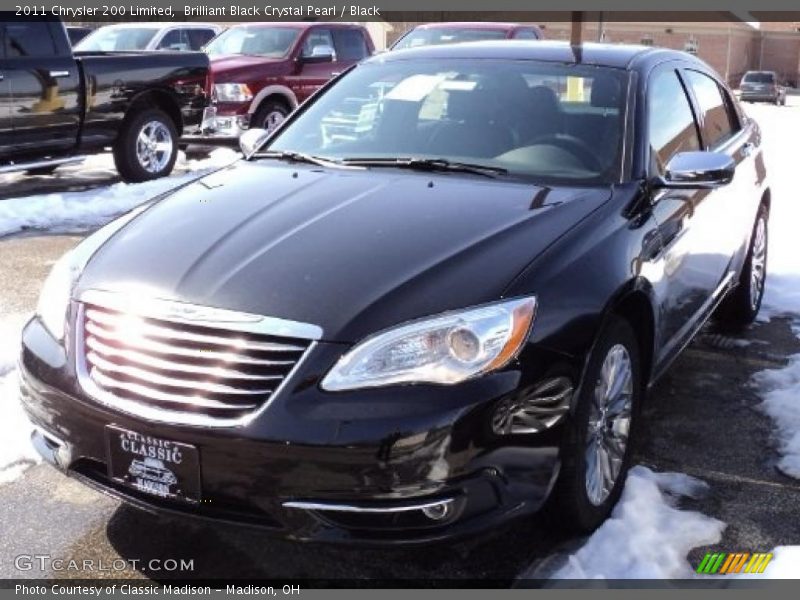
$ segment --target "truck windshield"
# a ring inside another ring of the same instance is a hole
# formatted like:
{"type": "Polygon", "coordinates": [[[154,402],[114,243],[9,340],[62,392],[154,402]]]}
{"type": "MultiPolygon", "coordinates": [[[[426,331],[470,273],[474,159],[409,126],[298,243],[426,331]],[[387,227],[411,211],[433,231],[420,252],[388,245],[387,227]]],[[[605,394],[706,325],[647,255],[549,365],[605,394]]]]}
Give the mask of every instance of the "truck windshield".
{"type": "Polygon", "coordinates": [[[78,43],[74,50],[81,51],[107,52],[120,51],[130,51],[145,50],[159,30],[158,28],[148,28],[136,27],[132,28],[112,27],[104,27],[91,34],[78,43]]]}
{"type": "Polygon", "coordinates": [[[309,157],[370,168],[403,166],[407,168],[459,164],[512,177],[559,182],[592,184],[612,182],[618,178],[628,76],[625,70],[584,65],[550,63],[527,60],[499,60],[429,59],[367,62],[343,77],[273,138],[262,154],[281,155],[295,153],[309,157]]]}
{"type": "Polygon", "coordinates": [[[506,32],[502,30],[479,28],[417,28],[396,43],[393,49],[404,49],[422,46],[435,45],[474,41],[497,40],[506,38],[506,32]]]}
{"type": "Polygon", "coordinates": [[[210,58],[229,55],[248,55],[278,58],[285,56],[293,45],[299,34],[299,29],[287,27],[241,26],[229,29],[211,41],[205,49],[210,58]]]}

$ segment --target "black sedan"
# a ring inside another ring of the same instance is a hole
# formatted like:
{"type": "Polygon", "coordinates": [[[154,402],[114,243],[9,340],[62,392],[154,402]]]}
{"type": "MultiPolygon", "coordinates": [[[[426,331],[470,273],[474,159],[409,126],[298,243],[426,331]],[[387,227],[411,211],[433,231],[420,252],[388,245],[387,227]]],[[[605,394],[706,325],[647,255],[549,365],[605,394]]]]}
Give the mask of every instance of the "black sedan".
{"type": "Polygon", "coordinates": [[[330,84],[270,135],[250,130],[241,141],[246,158],[139,208],[92,235],[55,266],[42,292],[39,310],[24,330],[21,369],[23,402],[35,426],[33,442],[47,460],[82,482],[146,508],[256,525],[298,539],[391,543],[434,540],[483,530],[551,504],[571,527],[588,531],[601,523],[621,494],[646,391],[712,315],[722,328],[741,328],[754,320],[764,291],[770,199],[757,124],[744,115],[730,91],[706,64],[688,54],[653,48],[552,43],[490,42],[393,52],[369,59],[330,84]]]}

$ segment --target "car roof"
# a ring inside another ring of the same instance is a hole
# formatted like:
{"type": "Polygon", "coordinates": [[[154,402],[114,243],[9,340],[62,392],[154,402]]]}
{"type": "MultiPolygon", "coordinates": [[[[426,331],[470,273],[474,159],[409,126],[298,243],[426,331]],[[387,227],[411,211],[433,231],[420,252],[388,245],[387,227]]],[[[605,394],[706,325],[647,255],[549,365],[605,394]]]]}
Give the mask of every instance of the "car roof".
{"type": "Polygon", "coordinates": [[[249,27],[260,28],[281,27],[306,29],[321,26],[335,28],[362,28],[363,26],[357,23],[339,22],[304,21],[298,22],[267,22],[261,21],[259,22],[246,22],[235,25],[230,28],[249,27]]]}
{"type": "MultiPolygon", "coordinates": [[[[508,30],[524,26],[518,23],[502,22],[438,22],[434,23],[427,23],[416,26],[414,29],[443,29],[447,28],[470,29],[495,30],[508,30]]],[[[535,28],[532,24],[530,27],[535,28]]]]}
{"type": "Polygon", "coordinates": [[[193,22],[142,22],[118,23],[106,25],[100,28],[116,29],[119,28],[131,29],[140,28],[149,28],[162,29],[188,27],[199,28],[205,27],[219,29],[223,28],[219,25],[211,23],[197,22],[191,21],[193,22]]]}
{"type": "Polygon", "coordinates": [[[507,40],[503,41],[468,42],[435,46],[423,46],[378,54],[365,62],[388,62],[397,60],[451,58],[467,59],[530,60],[631,69],[652,62],[663,62],[669,60],[684,60],[704,65],[704,63],[691,54],[670,49],[630,44],[609,44],[589,43],[573,46],[567,42],[543,40],[507,40]]]}

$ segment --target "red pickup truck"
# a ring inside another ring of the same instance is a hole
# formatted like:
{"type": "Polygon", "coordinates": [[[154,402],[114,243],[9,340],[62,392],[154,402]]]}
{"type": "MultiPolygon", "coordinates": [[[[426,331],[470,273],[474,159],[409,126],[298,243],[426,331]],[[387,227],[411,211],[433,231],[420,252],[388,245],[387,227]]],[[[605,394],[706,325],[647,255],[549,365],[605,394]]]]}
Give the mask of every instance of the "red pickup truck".
{"type": "Polygon", "coordinates": [[[288,23],[247,23],[230,28],[211,41],[206,48],[211,60],[210,81],[213,106],[209,108],[199,137],[208,140],[216,138],[235,139],[250,126],[273,130],[296,107],[334,76],[373,53],[374,47],[368,32],[362,25],[343,23],[306,22],[288,23]]]}

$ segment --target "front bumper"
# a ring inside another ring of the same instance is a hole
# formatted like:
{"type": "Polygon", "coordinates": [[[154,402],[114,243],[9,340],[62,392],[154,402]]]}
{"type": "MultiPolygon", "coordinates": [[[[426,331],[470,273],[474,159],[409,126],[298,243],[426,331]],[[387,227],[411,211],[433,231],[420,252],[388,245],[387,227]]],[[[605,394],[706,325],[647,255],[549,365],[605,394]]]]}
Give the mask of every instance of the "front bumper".
{"type": "MultiPolygon", "coordinates": [[[[33,444],[50,464],[93,487],[145,509],[258,526],[293,539],[386,544],[424,542],[471,535],[521,515],[536,512],[547,498],[558,471],[562,424],[535,435],[494,435],[489,423],[498,403],[517,392],[526,375],[514,369],[448,388],[424,386],[334,394],[319,391],[317,381],[345,349],[337,344],[319,344],[274,402],[256,420],[241,427],[201,427],[150,422],[94,402],[80,387],[75,375],[75,361],[35,318],[24,329],[20,374],[23,405],[34,425],[33,444]],[[159,498],[119,484],[109,476],[105,429],[109,425],[199,448],[202,502],[193,504],[159,498]]],[[[554,358],[540,352],[529,358],[540,367],[554,358]]]]}
{"type": "Polygon", "coordinates": [[[202,121],[199,127],[185,131],[181,139],[182,144],[237,147],[239,137],[249,128],[249,114],[220,114],[216,105],[204,109],[202,121]]]}

